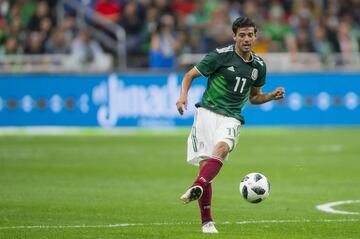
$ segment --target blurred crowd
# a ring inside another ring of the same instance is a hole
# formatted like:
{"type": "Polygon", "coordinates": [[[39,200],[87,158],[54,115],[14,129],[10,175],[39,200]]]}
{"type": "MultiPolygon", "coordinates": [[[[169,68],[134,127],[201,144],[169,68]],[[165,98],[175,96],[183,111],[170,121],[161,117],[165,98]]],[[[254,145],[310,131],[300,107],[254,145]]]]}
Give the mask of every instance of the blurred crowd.
{"type": "MultiPolygon", "coordinates": [[[[72,0],[78,2],[81,7],[92,9],[95,13],[110,21],[123,27],[126,33],[126,46],[128,67],[172,68],[176,67],[176,58],[183,53],[205,53],[213,49],[233,42],[232,38],[231,23],[240,15],[248,16],[255,21],[259,29],[257,43],[254,49],[256,53],[281,52],[287,52],[294,54],[301,52],[317,53],[324,62],[331,53],[338,53],[342,55],[343,65],[350,61],[353,53],[359,53],[360,45],[360,0],[354,0],[175,0],[72,0]]],[[[76,23],[76,14],[70,10],[59,23],[57,18],[56,5],[60,0],[0,0],[0,55],[9,54],[48,54],[57,53],[72,54],[82,62],[91,62],[99,55],[111,50],[107,49],[84,28],[80,28],[76,23]]]]}

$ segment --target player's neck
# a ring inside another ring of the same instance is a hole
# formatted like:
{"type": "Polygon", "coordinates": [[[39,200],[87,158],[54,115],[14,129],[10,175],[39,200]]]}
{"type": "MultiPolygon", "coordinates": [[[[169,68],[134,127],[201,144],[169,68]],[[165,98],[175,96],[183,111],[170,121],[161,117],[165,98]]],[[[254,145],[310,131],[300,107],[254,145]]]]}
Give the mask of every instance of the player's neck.
{"type": "Polygon", "coordinates": [[[235,51],[244,61],[245,62],[250,62],[252,60],[252,56],[251,52],[243,52],[237,49],[235,49],[235,51]]]}

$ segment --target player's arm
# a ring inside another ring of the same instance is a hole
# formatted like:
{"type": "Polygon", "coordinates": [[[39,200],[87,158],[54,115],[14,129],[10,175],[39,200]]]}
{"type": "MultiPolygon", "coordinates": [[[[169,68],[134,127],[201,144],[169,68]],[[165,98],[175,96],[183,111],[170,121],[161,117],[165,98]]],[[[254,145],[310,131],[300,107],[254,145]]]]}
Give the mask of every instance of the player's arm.
{"type": "Polygon", "coordinates": [[[194,66],[192,69],[187,72],[184,76],[183,80],[182,80],[180,96],[176,103],[176,105],[177,109],[181,116],[184,112],[184,109],[187,110],[187,97],[188,91],[191,86],[193,79],[202,75],[200,73],[194,66]]]}
{"type": "Polygon", "coordinates": [[[261,87],[252,87],[250,93],[249,99],[252,104],[262,104],[272,100],[276,100],[283,99],[285,95],[285,90],[283,87],[279,87],[274,90],[274,91],[267,93],[262,93],[261,87]]]}

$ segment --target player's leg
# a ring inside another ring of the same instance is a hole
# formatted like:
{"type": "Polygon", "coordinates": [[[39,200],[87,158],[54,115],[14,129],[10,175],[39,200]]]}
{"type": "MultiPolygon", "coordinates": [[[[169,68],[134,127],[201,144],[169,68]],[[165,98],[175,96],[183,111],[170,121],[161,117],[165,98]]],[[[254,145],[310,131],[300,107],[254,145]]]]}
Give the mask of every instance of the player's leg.
{"type": "Polygon", "coordinates": [[[199,173],[191,187],[179,198],[185,203],[188,203],[192,201],[197,200],[202,197],[207,187],[219,172],[223,164],[223,161],[226,157],[228,153],[229,149],[227,145],[223,142],[221,142],[216,145],[214,151],[212,151],[218,153],[214,156],[208,159],[200,161],[200,168],[199,173]]]}
{"type": "Polygon", "coordinates": [[[219,172],[222,166],[224,160],[228,154],[229,150],[228,145],[224,142],[220,142],[215,145],[213,152],[214,157],[204,160],[200,161],[200,167],[199,174],[192,186],[185,194],[181,197],[184,203],[187,203],[196,200],[198,200],[201,215],[202,225],[203,223],[202,231],[206,233],[218,233],[214,225],[213,220],[211,213],[212,186],[211,182],[219,172]],[[196,194],[197,190],[201,190],[201,194],[196,194]]]}
{"type": "Polygon", "coordinates": [[[216,176],[219,172],[223,164],[223,162],[228,154],[229,150],[229,146],[224,142],[220,142],[215,145],[215,146],[212,153],[213,155],[212,157],[202,162],[202,166],[200,170],[199,174],[195,181],[194,180],[193,186],[200,186],[204,189],[216,176]]]}
{"type": "Polygon", "coordinates": [[[196,112],[192,131],[188,139],[188,162],[195,164],[199,164],[199,159],[202,164],[200,168],[199,174],[190,188],[181,196],[181,200],[186,203],[197,200],[202,196],[204,189],[215,177],[219,172],[223,164],[223,162],[227,157],[229,152],[234,146],[235,139],[237,136],[237,129],[241,124],[238,120],[220,115],[214,113],[205,109],[200,109],[196,112]]]}
{"type": "Polygon", "coordinates": [[[200,208],[201,220],[202,224],[207,223],[205,222],[213,221],[212,215],[211,213],[211,209],[212,191],[212,184],[210,183],[203,189],[203,193],[202,197],[198,200],[199,210],[200,208]]]}
{"type": "Polygon", "coordinates": [[[201,229],[206,231],[216,233],[217,231],[212,222],[209,226],[205,223],[213,221],[211,214],[211,201],[212,193],[211,182],[217,175],[220,171],[222,167],[223,163],[227,157],[229,153],[235,146],[237,141],[238,133],[241,124],[237,121],[229,120],[231,121],[219,128],[220,133],[217,136],[218,143],[214,147],[212,153],[213,157],[206,160],[200,161],[200,171],[198,176],[193,184],[193,187],[199,186],[203,189],[203,193],[199,201],[199,205],[201,214],[202,224],[207,225],[201,229]],[[228,130],[230,126],[231,130],[228,130]]]}
{"type": "MultiPolygon", "coordinates": [[[[187,157],[187,161],[191,164],[200,166],[200,172],[204,161],[204,159],[208,159],[211,155],[211,150],[209,150],[213,148],[213,143],[211,139],[210,135],[215,129],[215,123],[213,123],[215,119],[214,115],[209,111],[202,108],[197,108],[195,115],[192,129],[188,138],[187,157]]],[[[195,185],[193,184],[180,198],[183,203],[188,203],[197,200],[202,196],[203,192],[203,187],[200,185],[195,185]]]]}
{"type": "Polygon", "coordinates": [[[206,175],[207,179],[209,182],[206,186],[205,184],[203,190],[203,194],[198,201],[201,215],[202,224],[201,231],[204,233],[218,233],[218,230],[216,229],[214,221],[211,214],[212,185],[211,181],[218,174],[222,167],[222,163],[226,158],[228,154],[230,149],[228,144],[224,142],[220,142],[215,145],[213,152],[214,157],[205,161],[201,161],[200,173],[198,174],[206,175]],[[215,163],[213,165],[213,159],[216,159],[215,163]],[[221,164],[218,163],[220,158],[221,164]],[[205,169],[208,168],[208,170],[205,169]]]}
{"type": "MultiPolygon", "coordinates": [[[[211,209],[212,189],[212,185],[211,183],[204,187],[203,190],[203,194],[199,200],[198,199],[198,204],[200,209],[201,217],[202,224],[207,223],[205,222],[213,221],[211,213],[211,209]]],[[[200,172],[206,162],[206,160],[200,162],[200,172]]]]}
{"type": "Polygon", "coordinates": [[[216,116],[215,117],[216,126],[211,138],[213,147],[212,146],[211,156],[206,161],[203,166],[200,170],[199,174],[194,183],[193,186],[200,186],[203,188],[207,186],[216,176],[220,171],[224,161],[227,159],[229,152],[233,150],[236,144],[239,134],[241,122],[233,118],[220,115],[212,113],[216,116]]]}
{"type": "Polygon", "coordinates": [[[205,187],[214,179],[221,169],[223,163],[227,158],[230,151],[235,147],[237,140],[239,134],[238,134],[241,124],[240,122],[232,120],[228,120],[230,121],[218,128],[220,133],[217,136],[218,140],[213,149],[211,158],[207,159],[201,168],[198,176],[192,186],[198,185],[197,186],[205,187]],[[229,125],[232,127],[227,127],[229,125]]]}
{"type": "MultiPolygon", "coordinates": [[[[204,233],[218,233],[218,232],[214,225],[213,219],[211,213],[211,209],[212,189],[212,184],[210,183],[205,187],[203,189],[203,194],[199,200],[198,199],[198,204],[200,209],[201,219],[202,224],[201,231],[204,233]]],[[[206,160],[200,162],[200,171],[205,164],[206,160]]]]}
{"type": "MultiPolygon", "coordinates": [[[[219,233],[215,227],[211,213],[212,186],[211,182],[217,175],[221,169],[223,162],[227,159],[229,152],[233,149],[236,144],[238,135],[238,131],[241,125],[239,121],[226,117],[225,123],[215,127],[215,129],[211,128],[213,124],[207,124],[206,130],[200,130],[195,126],[196,132],[200,134],[193,134],[188,141],[188,162],[194,164],[197,162],[191,159],[203,160],[198,162],[200,166],[199,174],[192,186],[182,197],[182,201],[186,203],[198,199],[199,206],[201,214],[202,226],[201,231],[204,233],[219,233]],[[210,155],[207,157],[194,157],[197,148],[195,142],[197,141],[201,143],[209,148],[199,155],[210,155]],[[211,137],[197,137],[201,134],[203,135],[208,132],[216,132],[211,137]],[[211,147],[211,151],[207,150],[211,147]]],[[[222,118],[219,120],[214,120],[211,122],[224,122],[222,118]]],[[[208,122],[210,118],[206,118],[208,122]]]]}
{"type": "MultiPolygon", "coordinates": [[[[208,184],[203,187],[203,193],[201,197],[198,201],[199,206],[200,210],[202,224],[201,231],[204,233],[218,233],[218,232],[214,224],[214,221],[211,214],[211,208],[212,190],[212,186],[211,179],[208,184]]],[[[225,159],[228,153],[228,147],[222,143],[220,143],[215,146],[213,154],[218,158],[225,159]]],[[[205,160],[200,162],[200,171],[199,175],[204,171],[204,167],[210,166],[212,158],[208,160],[205,160]]],[[[214,178],[219,171],[220,171],[221,167],[220,165],[220,168],[216,168],[214,169],[212,165],[214,176],[213,174],[214,178]]],[[[217,165],[219,164],[214,164],[217,165]]]]}

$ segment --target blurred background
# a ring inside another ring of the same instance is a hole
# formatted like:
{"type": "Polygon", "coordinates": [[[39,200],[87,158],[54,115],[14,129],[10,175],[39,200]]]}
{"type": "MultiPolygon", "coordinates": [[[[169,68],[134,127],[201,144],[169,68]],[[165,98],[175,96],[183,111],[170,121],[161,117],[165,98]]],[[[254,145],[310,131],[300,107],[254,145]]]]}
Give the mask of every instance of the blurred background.
{"type": "MultiPolygon", "coordinates": [[[[0,126],[94,126],[111,127],[115,126],[138,127],[170,127],[191,125],[194,107],[183,117],[178,116],[175,107],[183,74],[199,61],[207,52],[232,43],[231,23],[239,16],[247,16],[253,19],[258,27],[258,38],[254,51],[266,60],[268,72],[266,91],[280,85],[287,88],[287,99],[277,102],[270,102],[259,107],[247,106],[244,115],[249,117],[248,125],[360,125],[359,97],[360,89],[360,0],[354,0],[252,0],[46,0],[0,0],[0,126]]],[[[190,93],[190,105],[194,104],[201,96],[207,80],[202,78],[196,81],[190,93]]]]}

